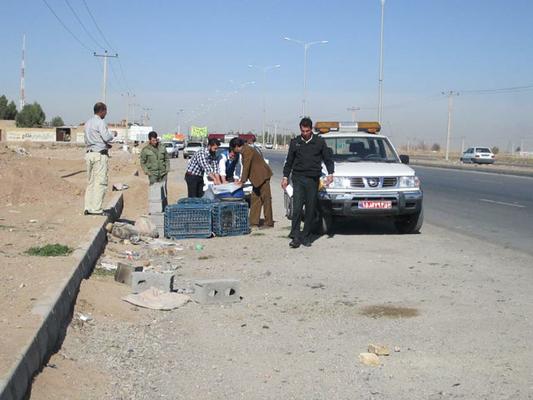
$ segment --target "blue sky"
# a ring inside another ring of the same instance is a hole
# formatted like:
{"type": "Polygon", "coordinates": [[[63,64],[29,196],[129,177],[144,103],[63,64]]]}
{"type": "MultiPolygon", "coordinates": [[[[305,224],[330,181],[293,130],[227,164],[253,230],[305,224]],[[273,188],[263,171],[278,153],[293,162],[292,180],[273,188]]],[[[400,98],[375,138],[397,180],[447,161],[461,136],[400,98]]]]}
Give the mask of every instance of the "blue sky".
{"type": "MultiPolygon", "coordinates": [[[[119,53],[120,63],[112,59],[108,87],[109,121],[117,121],[127,116],[126,92],[135,93],[137,120],[143,108],[150,108],[150,124],[161,133],[175,131],[177,123],[207,125],[212,131],[247,129],[260,131],[262,116],[262,99],[265,94],[267,124],[276,122],[282,130],[295,129],[301,108],[303,72],[303,47],[281,39],[286,36],[307,41],[328,40],[329,44],[313,46],[309,52],[308,77],[308,111],[313,119],[350,119],[349,106],[361,107],[357,119],[375,120],[377,115],[380,0],[324,1],[124,1],[85,0],[109,44],[105,43],[86,10],[83,0],[68,0],[97,43],[119,53]],[[268,72],[265,83],[259,70],[248,68],[248,64],[267,65],[281,64],[280,68],[268,72]],[[239,84],[250,81],[257,83],[240,89],[239,84]]],[[[462,136],[468,144],[498,145],[504,148],[524,137],[533,149],[533,89],[507,93],[469,94],[468,90],[491,89],[533,85],[533,52],[531,48],[533,33],[533,2],[526,0],[386,0],[385,12],[384,71],[384,131],[398,143],[420,140],[444,144],[446,134],[447,102],[441,91],[456,90],[461,93],[454,101],[452,144],[458,148],[462,136]]],[[[21,34],[27,37],[26,101],[39,101],[49,117],[60,114],[67,123],[77,123],[89,118],[93,103],[101,98],[102,66],[91,53],[103,51],[79,25],[65,0],[46,0],[59,17],[90,50],[85,49],[63,28],[42,0],[2,0],[0,7],[3,58],[0,67],[0,91],[18,103],[21,34]]]]}

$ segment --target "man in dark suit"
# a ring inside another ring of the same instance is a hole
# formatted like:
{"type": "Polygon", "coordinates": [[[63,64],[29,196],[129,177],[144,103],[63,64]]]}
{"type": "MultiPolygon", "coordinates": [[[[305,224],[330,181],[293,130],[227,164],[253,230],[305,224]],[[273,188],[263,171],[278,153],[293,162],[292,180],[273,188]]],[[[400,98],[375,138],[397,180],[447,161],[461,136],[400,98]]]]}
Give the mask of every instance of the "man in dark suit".
{"type": "Polygon", "coordinates": [[[260,154],[251,146],[246,144],[244,140],[240,138],[233,138],[230,142],[230,149],[242,155],[242,171],[240,179],[236,184],[244,184],[249,178],[253,187],[251,199],[249,222],[252,227],[258,227],[259,225],[261,210],[263,207],[264,219],[264,227],[274,227],[272,208],[272,199],[270,185],[270,179],[273,174],[271,169],[260,154]]]}

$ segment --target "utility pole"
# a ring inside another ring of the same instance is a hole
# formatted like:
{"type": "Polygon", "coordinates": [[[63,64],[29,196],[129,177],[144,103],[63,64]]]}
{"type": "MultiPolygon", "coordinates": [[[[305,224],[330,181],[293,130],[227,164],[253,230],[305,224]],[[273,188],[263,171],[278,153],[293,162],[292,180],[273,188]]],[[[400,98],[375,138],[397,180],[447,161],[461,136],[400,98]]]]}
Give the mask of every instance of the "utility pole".
{"type": "Polygon", "coordinates": [[[183,114],[184,109],[179,109],[177,112],[177,133],[180,134],[181,134],[180,123],[180,116],[182,112],[183,114]]]}
{"type": "Polygon", "coordinates": [[[381,125],[382,120],[383,106],[383,49],[384,27],[384,14],[385,0],[381,0],[381,22],[380,45],[380,60],[379,83],[379,91],[378,114],[378,121],[381,125]]]}
{"type": "Polygon", "coordinates": [[[153,110],[151,109],[153,108],[142,108],[144,112],[144,114],[142,116],[142,125],[144,126],[146,122],[150,120],[148,112],[153,110]]]}
{"type": "Polygon", "coordinates": [[[350,111],[352,114],[352,122],[356,122],[356,117],[355,119],[356,112],[360,110],[360,107],[357,107],[353,106],[348,108],[347,107],[347,111],[350,111]]]}
{"type": "Polygon", "coordinates": [[[116,53],[113,55],[109,55],[106,49],[103,54],[98,54],[95,52],[92,54],[96,57],[101,57],[104,59],[103,74],[102,98],[102,102],[106,104],[106,98],[107,76],[107,62],[108,58],[118,58],[118,54],[116,53]]]}
{"type": "Polygon", "coordinates": [[[442,92],[442,94],[448,97],[448,115],[447,136],[446,145],[445,156],[445,160],[449,161],[449,151],[451,135],[452,114],[453,104],[453,96],[458,96],[459,94],[458,92],[450,90],[450,91],[446,92],[442,92]]]}
{"type": "Polygon", "coordinates": [[[23,111],[22,110],[25,105],[25,34],[23,34],[22,49],[21,73],[20,82],[20,111],[23,111]]]}

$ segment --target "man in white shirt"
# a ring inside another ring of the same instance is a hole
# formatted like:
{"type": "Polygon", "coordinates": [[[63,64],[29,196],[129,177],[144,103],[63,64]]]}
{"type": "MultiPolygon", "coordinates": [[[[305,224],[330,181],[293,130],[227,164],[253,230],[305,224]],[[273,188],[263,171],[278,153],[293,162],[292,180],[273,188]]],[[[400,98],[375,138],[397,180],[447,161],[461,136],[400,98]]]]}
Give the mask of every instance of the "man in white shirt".
{"type": "Polygon", "coordinates": [[[85,123],[85,133],[84,138],[86,145],[86,153],[85,157],[87,170],[88,182],[85,194],[85,200],[84,215],[107,215],[102,206],[108,183],[108,150],[112,147],[110,143],[114,136],[108,130],[104,119],[107,113],[107,106],[103,103],[99,102],[94,105],[94,116],[85,123]]]}

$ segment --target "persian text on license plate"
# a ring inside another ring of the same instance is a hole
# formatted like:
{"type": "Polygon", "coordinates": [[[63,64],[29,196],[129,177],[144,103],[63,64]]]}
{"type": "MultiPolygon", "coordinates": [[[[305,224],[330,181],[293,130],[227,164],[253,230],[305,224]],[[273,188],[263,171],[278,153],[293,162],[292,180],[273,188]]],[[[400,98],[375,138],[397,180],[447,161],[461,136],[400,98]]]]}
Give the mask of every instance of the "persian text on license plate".
{"type": "Polygon", "coordinates": [[[358,208],[363,209],[388,209],[392,208],[392,202],[390,201],[367,200],[366,200],[362,201],[358,201],[358,208]]]}

